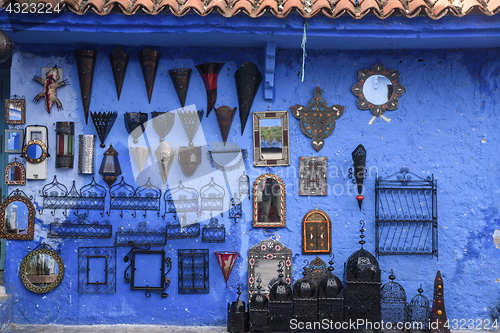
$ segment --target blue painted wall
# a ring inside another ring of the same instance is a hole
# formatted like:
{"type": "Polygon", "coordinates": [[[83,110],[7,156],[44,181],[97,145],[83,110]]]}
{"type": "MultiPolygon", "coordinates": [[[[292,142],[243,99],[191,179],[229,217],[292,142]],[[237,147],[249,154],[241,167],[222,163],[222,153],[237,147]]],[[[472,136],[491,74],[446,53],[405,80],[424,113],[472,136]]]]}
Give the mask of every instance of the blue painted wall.
{"type": "MultiPolygon", "coordinates": [[[[77,276],[78,246],[111,246],[114,240],[63,240],[46,238],[49,224],[62,216],[60,210],[52,217],[48,211],[37,216],[34,241],[8,241],[5,283],[14,300],[12,321],[16,323],[100,324],[128,323],[198,325],[223,325],[226,320],[226,303],[236,300],[236,283],[247,284],[247,250],[262,240],[274,236],[294,252],[293,280],[300,278],[304,259],[312,260],[315,256],[301,254],[301,219],[307,211],[316,207],[325,210],[332,219],[332,236],[336,275],[343,276],[343,264],[358,247],[358,221],[366,220],[366,248],[374,254],[374,195],[375,175],[387,176],[406,166],[420,176],[434,175],[438,179],[439,260],[426,256],[383,256],[379,259],[383,282],[387,282],[391,267],[411,299],[421,283],[427,297],[431,299],[436,270],[442,270],[445,286],[445,303],[449,319],[484,319],[499,315],[500,291],[498,264],[500,249],[495,246],[493,234],[500,227],[498,207],[499,191],[498,117],[500,59],[497,50],[383,51],[309,51],[305,66],[305,81],[301,82],[301,51],[281,49],[277,51],[275,97],[272,102],[265,101],[262,85],[254,102],[252,111],[285,110],[296,104],[307,105],[316,86],[321,87],[327,103],[345,105],[345,113],[336,123],[335,131],[325,142],[325,147],[317,154],[298,127],[298,121],[290,114],[291,166],[273,167],[271,171],[281,176],[287,187],[286,209],[286,228],[252,229],[250,200],[243,201],[244,219],[236,224],[225,215],[221,221],[227,226],[226,244],[202,244],[200,238],[168,241],[165,250],[173,262],[168,298],[163,299],[154,293],[148,300],[141,291],[132,291],[122,278],[126,265],[122,260],[130,248],[118,248],[117,294],[79,294],[77,276]],[[407,88],[397,110],[384,114],[391,122],[378,119],[370,126],[371,112],[357,109],[356,98],[350,91],[360,69],[369,68],[377,62],[400,72],[400,81],[407,88]],[[45,241],[60,251],[67,270],[62,283],[52,293],[39,295],[28,291],[19,280],[19,265],[27,250],[45,241]],[[210,294],[182,295],[177,293],[177,249],[205,248],[210,250],[210,294]],[[298,197],[298,157],[313,156],[328,156],[330,194],[325,197],[298,197]],[[367,179],[363,211],[359,211],[347,171],[352,164],[351,153],[360,142],[365,146],[370,173],[367,179]],[[226,288],[214,254],[214,250],[234,250],[241,253],[226,288]]],[[[127,137],[123,123],[123,114],[128,111],[167,111],[181,107],[168,74],[169,69],[181,67],[193,68],[186,104],[195,104],[199,108],[206,108],[206,96],[202,81],[194,66],[207,61],[225,62],[218,81],[217,105],[238,106],[233,74],[243,62],[252,61],[264,72],[264,55],[262,49],[198,48],[159,48],[161,57],[152,100],[149,105],[138,57],[139,48],[122,48],[131,56],[120,100],[118,102],[108,56],[114,47],[94,47],[98,53],[91,102],[92,111],[118,111],[119,116],[107,140],[119,151],[124,178],[135,186],[134,176],[135,168],[129,161],[127,137]]],[[[84,124],[77,72],[73,51],[82,46],[40,47],[21,45],[12,62],[11,94],[25,95],[27,103],[27,123],[48,125],[51,154],[47,181],[29,181],[23,190],[34,197],[37,208],[41,208],[40,190],[56,173],[59,181],[69,186],[74,178],[78,188],[90,181],[90,176],[77,175],[77,168],[70,170],[55,169],[55,121],[74,121],[76,134],[95,134],[93,123],[84,124]],[[59,112],[54,108],[49,116],[42,104],[36,105],[30,101],[42,88],[30,79],[39,74],[42,66],[63,67],[63,79],[69,79],[70,85],[59,89],[58,95],[65,109],[59,112]]],[[[245,166],[252,182],[267,169],[253,167],[251,119],[241,137],[238,114],[234,120],[228,140],[250,151],[245,166]]],[[[110,217],[114,231],[123,226],[134,226],[141,221],[147,221],[153,226],[165,223],[150,212],[146,218],[132,218],[128,211],[121,219],[114,210],[110,217]]],[[[220,133],[214,111],[201,122],[206,142],[220,141],[220,133]]],[[[105,185],[97,173],[104,149],[96,147],[96,180],[105,185]]],[[[186,138],[168,137],[173,143],[186,138]]],[[[102,219],[93,212],[91,219],[102,219]]]]}

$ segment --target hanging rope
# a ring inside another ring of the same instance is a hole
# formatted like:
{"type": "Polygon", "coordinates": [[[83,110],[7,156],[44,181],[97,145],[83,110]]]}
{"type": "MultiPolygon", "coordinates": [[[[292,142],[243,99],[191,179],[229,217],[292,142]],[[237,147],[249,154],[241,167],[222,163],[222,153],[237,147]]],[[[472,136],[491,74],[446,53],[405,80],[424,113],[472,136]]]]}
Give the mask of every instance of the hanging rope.
{"type": "Polygon", "coordinates": [[[301,82],[305,81],[304,80],[305,61],[306,57],[307,57],[306,48],[305,49],[307,37],[306,36],[306,30],[309,26],[306,20],[304,23],[303,32],[303,36],[301,46],[303,52],[302,63],[302,77],[301,82]]]}

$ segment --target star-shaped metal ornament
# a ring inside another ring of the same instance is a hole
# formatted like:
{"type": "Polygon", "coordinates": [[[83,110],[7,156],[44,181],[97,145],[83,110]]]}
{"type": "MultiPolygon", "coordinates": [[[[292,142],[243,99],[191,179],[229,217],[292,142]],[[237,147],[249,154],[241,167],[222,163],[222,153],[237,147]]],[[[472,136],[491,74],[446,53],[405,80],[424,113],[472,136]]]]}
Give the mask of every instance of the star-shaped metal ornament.
{"type": "Polygon", "coordinates": [[[312,139],[311,143],[314,149],[318,152],[324,145],[324,138],[328,137],[333,131],[335,127],[335,120],[341,117],[344,111],[344,106],[340,105],[333,105],[328,107],[327,103],[322,96],[322,90],[318,87],[314,89],[314,97],[309,102],[308,106],[296,105],[291,107],[291,112],[295,118],[299,119],[301,131],[307,136],[312,139]]]}

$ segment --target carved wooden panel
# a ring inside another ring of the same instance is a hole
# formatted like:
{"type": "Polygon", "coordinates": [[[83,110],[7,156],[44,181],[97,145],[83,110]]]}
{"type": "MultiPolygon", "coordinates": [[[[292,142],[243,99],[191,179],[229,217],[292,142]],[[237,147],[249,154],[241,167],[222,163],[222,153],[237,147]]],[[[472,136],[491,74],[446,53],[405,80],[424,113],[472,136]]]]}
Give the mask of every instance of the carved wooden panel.
{"type": "Polygon", "coordinates": [[[314,254],[323,253],[327,254],[331,253],[331,221],[328,215],[323,210],[315,209],[308,212],[304,217],[302,223],[302,254],[314,254]]]}

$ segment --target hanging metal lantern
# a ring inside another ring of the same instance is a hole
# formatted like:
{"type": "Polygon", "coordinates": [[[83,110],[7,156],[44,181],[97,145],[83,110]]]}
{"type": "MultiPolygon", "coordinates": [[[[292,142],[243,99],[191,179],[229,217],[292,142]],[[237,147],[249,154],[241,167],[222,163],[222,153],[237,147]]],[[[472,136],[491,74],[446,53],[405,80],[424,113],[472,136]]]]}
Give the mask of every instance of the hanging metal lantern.
{"type": "Polygon", "coordinates": [[[196,66],[203,80],[206,89],[207,97],[207,118],[214,107],[217,99],[217,85],[218,75],[225,63],[220,63],[210,62],[208,63],[204,63],[196,66]]]}
{"type": "Polygon", "coordinates": [[[10,38],[6,33],[1,30],[0,31],[0,63],[4,62],[10,58],[12,54],[12,43],[10,38]]]}
{"type": "Polygon", "coordinates": [[[74,53],[75,55],[77,66],[80,85],[81,95],[83,105],[86,124],[88,124],[88,116],[91,96],[93,77],[96,59],[96,52],[92,50],[76,50],[74,53]]]}
{"type": "MultiPolygon", "coordinates": [[[[236,301],[231,303],[232,304],[227,303],[227,332],[234,333],[243,333],[249,331],[248,320],[248,312],[246,311],[245,302],[242,301],[240,296],[242,293],[240,284],[238,284],[237,291],[238,297],[236,301]]],[[[267,308],[266,310],[266,316],[267,314],[267,308]]]]}
{"type": "Polygon", "coordinates": [[[163,142],[164,138],[169,134],[175,122],[175,113],[165,112],[152,112],[152,122],[153,128],[155,132],[160,138],[160,142],[163,142]]]}
{"type": "Polygon", "coordinates": [[[101,143],[99,147],[104,148],[105,146],[105,140],[112,128],[117,117],[117,112],[91,112],[91,117],[98,135],[101,143]]]}
{"type": "Polygon", "coordinates": [[[366,171],[365,167],[366,163],[366,151],[363,145],[360,144],[352,153],[353,163],[353,168],[349,168],[349,178],[351,178],[353,183],[357,185],[357,190],[358,194],[356,197],[359,206],[360,212],[362,207],[362,202],[364,198],[363,194],[363,182],[366,177],[366,171]]]}
{"type": "Polygon", "coordinates": [[[190,78],[192,70],[189,68],[179,68],[170,70],[168,70],[178,97],[182,107],[184,107],[190,78]]]}
{"type": "Polygon", "coordinates": [[[237,252],[229,252],[215,251],[215,255],[216,255],[219,266],[220,267],[225,280],[226,286],[227,288],[227,282],[228,280],[235,263],[239,253],[237,252]]]}
{"type": "Polygon", "coordinates": [[[236,106],[233,110],[231,107],[227,106],[221,106],[215,110],[217,118],[221,132],[224,144],[225,145],[227,141],[227,139],[229,132],[235,113],[237,109],[236,106]]]}
{"type": "Polygon", "coordinates": [[[188,137],[189,141],[188,147],[184,146],[180,147],[178,155],[179,164],[181,164],[181,170],[186,177],[192,176],[201,162],[201,147],[195,147],[193,141],[195,135],[200,125],[199,112],[189,111],[184,112],[179,110],[178,114],[181,120],[182,125],[188,137]]]}
{"type": "Polygon", "coordinates": [[[262,75],[255,64],[250,62],[242,64],[241,68],[236,71],[234,75],[235,79],[239,106],[239,111],[241,126],[241,134],[243,135],[252,104],[262,80],[262,75]]]}
{"type": "Polygon", "coordinates": [[[166,141],[162,141],[156,149],[155,153],[157,160],[159,170],[162,177],[162,184],[165,184],[167,178],[175,157],[175,152],[166,141]]]}
{"type": "Polygon", "coordinates": [[[111,144],[108,150],[104,154],[102,162],[100,168],[99,173],[103,176],[103,180],[107,183],[110,188],[116,181],[118,176],[122,174],[120,164],[118,158],[118,153],[111,144]]]}
{"type": "Polygon", "coordinates": [[[149,154],[151,150],[151,147],[146,147],[148,148],[142,147],[130,147],[129,150],[130,154],[133,158],[136,165],[138,169],[139,173],[142,173],[144,166],[147,161],[149,154]]]}
{"type": "Polygon", "coordinates": [[[74,122],[56,122],[56,168],[73,168],[74,162],[74,122]]]}
{"type": "Polygon", "coordinates": [[[95,135],[79,135],[79,153],[78,174],[94,174],[94,163],[95,141],[95,135]]]}
{"type": "Polygon", "coordinates": [[[125,126],[128,133],[134,138],[133,141],[134,143],[138,143],[138,139],[144,132],[147,125],[148,115],[147,113],[137,112],[126,112],[124,116],[125,126]]]}
{"type": "Polygon", "coordinates": [[[154,84],[160,57],[157,51],[155,51],[148,47],[147,47],[141,51],[139,55],[141,65],[146,86],[147,90],[148,98],[150,104],[151,102],[151,98],[154,84]]]}
{"type": "Polygon", "coordinates": [[[117,92],[118,100],[120,99],[121,91],[129,59],[129,57],[120,47],[116,47],[115,49],[109,56],[113,73],[117,92]]]}

